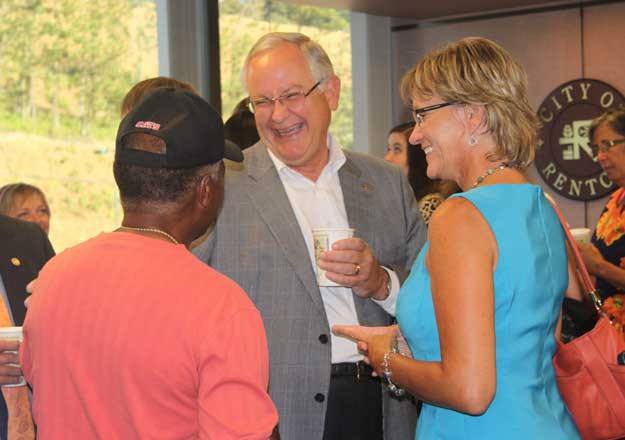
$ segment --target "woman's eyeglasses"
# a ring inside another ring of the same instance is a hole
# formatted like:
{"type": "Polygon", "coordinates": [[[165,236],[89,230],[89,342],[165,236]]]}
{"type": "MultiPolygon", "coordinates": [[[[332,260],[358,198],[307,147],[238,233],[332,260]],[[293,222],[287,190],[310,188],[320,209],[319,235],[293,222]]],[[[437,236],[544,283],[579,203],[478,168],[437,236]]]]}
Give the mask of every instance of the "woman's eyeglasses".
{"type": "Polygon", "coordinates": [[[603,140],[598,143],[600,144],[591,144],[590,147],[592,151],[593,156],[596,158],[599,152],[606,152],[616,145],[619,144],[625,143],[625,138],[621,139],[611,140],[603,140]]]}
{"type": "Polygon", "coordinates": [[[412,109],[412,114],[416,124],[419,128],[421,126],[425,118],[426,113],[451,105],[458,104],[457,100],[448,102],[437,104],[416,109],[412,109]]]}

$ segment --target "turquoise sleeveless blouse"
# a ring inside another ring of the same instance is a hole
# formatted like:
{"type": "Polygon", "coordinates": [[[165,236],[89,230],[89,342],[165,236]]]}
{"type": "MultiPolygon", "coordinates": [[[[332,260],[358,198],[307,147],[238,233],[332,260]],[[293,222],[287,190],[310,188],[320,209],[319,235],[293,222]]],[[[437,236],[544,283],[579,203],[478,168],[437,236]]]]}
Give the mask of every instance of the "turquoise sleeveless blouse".
{"type": "MultiPolygon", "coordinates": [[[[490,226],[498,245],[498,260],[494,275],[494,292],[497,384],[494,399],[484,415],[474,416],[424,403],[418,423],[416,436],[417,440],[504,439],[531,440],[535,439],[568,440],[579,438],[576,428],[560,396],[555,380],[552,358],[556,348],[554,334],[564,293],[568,284],[567,260],[564,235],[557,217],[539,186],[527,184],[500,184],[480,187],[451,197],[464,197],[477,208],[490,226]]],[[[427,242],[421,252],[400,292],[397,305],[397,318],[415,358],[426,361],[440,361],[439,337],[431,294],[430,278],[425,265],[425,256],[429,246],[427,242]]]]}

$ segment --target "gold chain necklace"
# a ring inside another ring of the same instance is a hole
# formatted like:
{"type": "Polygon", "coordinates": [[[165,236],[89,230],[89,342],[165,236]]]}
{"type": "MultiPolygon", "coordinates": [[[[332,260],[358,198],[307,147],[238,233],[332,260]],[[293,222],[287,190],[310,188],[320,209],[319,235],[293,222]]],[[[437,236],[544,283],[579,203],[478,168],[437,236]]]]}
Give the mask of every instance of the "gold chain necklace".
{"type": "Polygon", "coordinates": [[[504,169],[509,168],[509,164],[503,163],[499,165],[499,166],[487,169],[487,171],[483,174],[478,177],[476,181],[471,187],[470,189],[472,189],[476,187],[483,182],[486,178],[490,176],[496,172],[504,169]]]}
{"type": "Polygon", "coordinates": [[[119,229],[144,232],[151,232],[158,233],[166,237],[170,240],[176,245],[180,244],[173,236],[166,232],[159,229],[153,228],[142,228],[136,227],[120,226],[119,229]]]}

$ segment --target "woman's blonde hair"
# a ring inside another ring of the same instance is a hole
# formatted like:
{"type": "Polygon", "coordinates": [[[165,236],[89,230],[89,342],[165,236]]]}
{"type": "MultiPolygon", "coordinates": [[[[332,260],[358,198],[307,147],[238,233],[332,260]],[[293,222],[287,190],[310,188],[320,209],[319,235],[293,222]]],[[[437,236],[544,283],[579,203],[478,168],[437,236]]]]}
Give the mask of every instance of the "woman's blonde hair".
{"type": "Polygon", "coordinates": [[[46,208],[50,212],[49,206],[43,191],[36,186],[24,183],[14,183],[12,184],[8,184],[0,187],[0,214],[7,215],[18,201],[31,196],[36,195],[40,196],[46,208]]]}
{"type": "Polygon", "coordinates": [[[484,105],[485,109],[484,129],[493,134],[497,148],[488,156],[489,160],[505,160],[509,165],[523,168],[529,166],[534,159],[537,142],[538,119],[527,98],[527,76],[523,68],[501,46],[487,39],[475,37],[469,37],[450,44],[427,55],[409,71],[404,76],[401,83],[401,94],[404,101],[411,104],[414,97],[428,99],[435,95],[446,101],[455,101],[462,104],[484,105]]]}

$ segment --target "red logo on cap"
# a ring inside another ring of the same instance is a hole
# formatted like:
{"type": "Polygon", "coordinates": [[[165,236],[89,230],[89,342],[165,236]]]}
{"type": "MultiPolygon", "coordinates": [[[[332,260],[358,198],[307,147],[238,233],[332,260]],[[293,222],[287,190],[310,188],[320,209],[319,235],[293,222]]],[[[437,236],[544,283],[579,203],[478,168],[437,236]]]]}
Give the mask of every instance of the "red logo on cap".
{"type": "Polygon", "coordinates": [[[160,129],[160,124],[154,122],[148,121],[138,121],[135,125],[136,128],[142,128],[151,129],[157,131],[160,129]]]}

